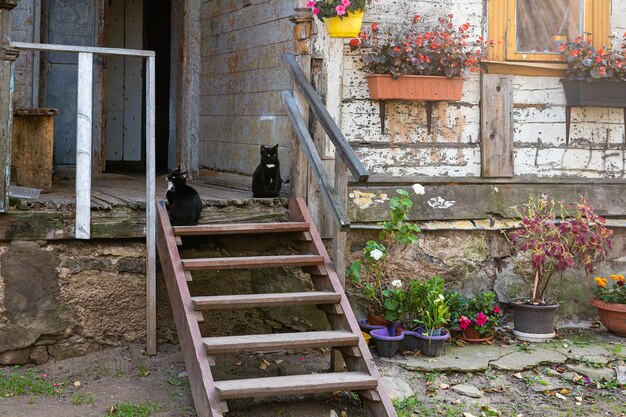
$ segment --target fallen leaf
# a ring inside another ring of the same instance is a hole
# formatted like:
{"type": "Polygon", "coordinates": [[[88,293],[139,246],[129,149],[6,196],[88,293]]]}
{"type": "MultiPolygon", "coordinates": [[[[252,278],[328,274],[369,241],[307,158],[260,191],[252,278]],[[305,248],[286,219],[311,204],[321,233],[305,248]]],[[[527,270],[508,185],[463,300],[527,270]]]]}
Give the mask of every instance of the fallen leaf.
{"type": "Polygon", "coordinates": [[[563,348],[567,348],[566,349],[570,346],[566,343],[564,343],[563,346],[563,348]]]}
{"type": "Polygon", "coordinates": [[[77,380],[78,381],[76,381],[73,383],[75,387],[79,387],[81,386],[81,382],[77,380]]]}
{"type": "Polygon", "coordinates": [[[348,415],[348,413],[344,410],[342,410],[341,413],[341,417],[347,417],[348,415]]]}
{"type": "Polygon", "coordinates": [[[439,388],[444,390],[449,388],[450,386],[449,384],[441,383],[439,386],[439,388]]]}
{"type": "Polygon", "coordinates": [[[498,417],[502,415],[502,413],[498,410],[488,405],[484,405],[480,408],[483,415],[489,417],[498,417]]]}
{"type": "Polygon", "coordinates": [[[472,414],[468,412],[463,412],[463,417],[477,417],[472,414]]]}
{"type": "Polygon", "coordinates": [[[274,361],[276,364],[280,364],[284,362],[284,360],[276,360],[274,361]]]}
{"type": "Polygon", "coordinates": [[[568,389],[564,388],[560,390],[560,394],[564,395],[568,395],[570,391],[568,389]]]}
{"type": "Polygon", "coordinates": [[[262,358],[259,368],[262,370],[267,370],[270,365],[270,364],[267,360],[263,359],[262,358]]]}
{"type": "Polygon", "coordinates": [[[581,402],[582,402],[583,398],[580,396],[576,396],[575,399],[576,401],[581,402]]]}
{"type": "Polygon", "coordinates": [[[235,364],[236,366],[240,366],[244,364],[244,362],[242,361],[240,361],[235,364]]]}
{"type": "Polygon", "coordinates": [[[581,380],[582,378],[583,380],[583,376],[579,375],[580,374],[575,374],[575,375],[572,379],[573,382],[577,382],[581,380]]]}
{"type": "Polygon", "coordinates": [[[523,377],[521,373],[517,373],[512,376],[516,377],[518,379],[523,379],[523,377]]]}
{"type": "Polygon", "coordinates": [[[559,393],[555,393],[555,397],[563,400],[568,400],[566,399],[568,398],[563,395],[559,393]]]}
{"type": "Polygon", "coordinates": [[[582,402],[578,401],[574,404],[578,406],[582,405],[582,402]]]}

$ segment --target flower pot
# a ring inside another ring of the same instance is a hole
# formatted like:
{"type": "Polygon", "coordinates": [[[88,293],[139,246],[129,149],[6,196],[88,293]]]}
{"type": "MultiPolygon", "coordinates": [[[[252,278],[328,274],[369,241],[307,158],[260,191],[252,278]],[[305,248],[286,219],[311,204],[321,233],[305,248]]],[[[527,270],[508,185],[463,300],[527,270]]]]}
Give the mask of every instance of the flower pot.
{"type": "Polygon", "coordinates": [[[562,80],[567,106],[586,106],[609,107],[626,107],[626,82],[617,82],[609,80],[600,80],[593,82],[588,82],[585,80],[562,80]]]}
{"type": "Polygon", "coordinates": [[[480,335],[480,332],[476,330],[472,325],[464,330],[461,339],[467,342],[472,343],[479,343],[491,340],[494,336],[492,331],[490,334],[484,336],[480,335]]]}
{"type": "Polygon", "coordinates": [[[334,17],[323,19],[328,33],[331,38],[356,38],[360,33],[364,14],[364,10],[353,12],[349,12],[342,17],[334,17]]]}
{"type": "Polygon", "coordinates": [[[372,330],[386,328],[386,326],[384,325],[377,325],[369,324],[366,319],[360,319],[356,322],[358,322],[360,328],[363,332],[368,333],[372,330]]]}
{"type": "Polygon", "coordinates": [[[405,331],[401,333],[404,335],[403,348],[405,350],[411,351],[415,351],[420,349],[420,339],[417,334],[417,332],[411,331],[405,331]]]}
{"type": "Polygon", "coordinates": [[[364,339],[367,346],[369,346],[370,341],[372,337],[371,336],[370,334],[363,331],[362,330],[362,335],[364,339]]]}
{"type": "Polygon", "coordinates": [[[514,328],[513,332],[517,339],[530,342],[542,342],[555,337],[554,326],[555,313],[559,305],[536,305],[524,304],[522,299],[514,299],[507,302],[513,311],[514,328]]]}
{"type": "Polygon", "coordinates": [[[393,356],[401,347],[403,342],[404,337],[403,333],[398,336],[390,336],[388,328],[383,329],[376,329],[371,331],[370,334],[373,340],[376,347],[376,350],[379,356],[389,358],[393,356]]]}
{"type": "Polygon", "coordinates": [[[383,317],[379,316],[375,314],[370,306],[367,310],[368,312],[367,323],[371,325],[382,326],[386,327],[390,326],[392,322],[383,317]]]}
{"type": "Polygon", "coordinates": [[[450,79],[444,76],[406,75],[402,75],[397,79],[393,79],[391,75],[385,74],[368,74],[367,77],[370,93],[370,98],[374,100],[382,100],[393,99],[415,101],[457,101],[461,100],[464,78],[456,77],[450,79]]]}
{"type": "Polygon", "coordinates": [[[440,356],[445,342],[450,336],[449,332],[444,329],[442,329],[439,336],[431,336],[424,334],[423,329],[419,329],[414,332],[419,342],[418,343],[419,349],[424,356],[433,357],[440,356]]]}
{"type": "Polygon", "coordinates": [[[620,337],[626,337],[626,304],[607,303],[596,298],[591,298],[589,303],[598,309],[600,320],[605,327],[611,332],[620,337]]]}

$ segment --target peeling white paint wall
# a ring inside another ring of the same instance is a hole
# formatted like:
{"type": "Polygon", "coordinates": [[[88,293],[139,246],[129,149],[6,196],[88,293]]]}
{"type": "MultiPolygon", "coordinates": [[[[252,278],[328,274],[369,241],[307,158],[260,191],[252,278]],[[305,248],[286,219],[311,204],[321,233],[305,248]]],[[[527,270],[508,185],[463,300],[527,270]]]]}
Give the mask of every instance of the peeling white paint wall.
{"type": "MultiPolygon", "coordinates": [[[[343,94],[342,129],[364,163],[373,173],[400,176],[417,175],[440,176],[480,176],[480,76],[472,73],[464,84],[461,102],[438,103],[433,106],[432,135],[427,133],[425,104],[387,100],[386,132],[381,135],[378,104],[370,99],[365,74],[361,71],[357,53],[350,52],[346,39],[344,46],[344,72],[342,90],[343,94]]],[[[516,176],[543,177],[564,176],[594,178],[625,178],[625,142],[623,110],[606,108],[573,108],[569,146],[565,145],[565,98],[562,85],[557,77],[514,76],[514,170],[516,176]]],[[[364,26],[376,21],[383,27],[389,24],[406,22],[411,15],[419,14],[429,21],[435,21],[437,17],[453,13],[456,25],[469,21],[474,29],[472,35],[487,35],[486,2],[469,0],[419,1],[377,0],[366,12],[364,26]]],[[[626,0],[612,0],[611,32],[620,36],[626,31],[626,0]]]]}

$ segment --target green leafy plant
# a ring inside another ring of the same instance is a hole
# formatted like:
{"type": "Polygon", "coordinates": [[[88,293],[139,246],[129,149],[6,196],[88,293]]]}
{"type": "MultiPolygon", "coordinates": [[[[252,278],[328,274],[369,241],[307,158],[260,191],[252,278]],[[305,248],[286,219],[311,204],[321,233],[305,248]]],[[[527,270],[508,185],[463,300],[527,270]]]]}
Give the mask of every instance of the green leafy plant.
{"type": "Polygon", "coordinates": [[[423,298],[415,303],[417,309],[416,314],[419,318],[415,321],[422,325],[424,332],[430,335],[437,330],[441,329],[445,324],[449,322],[450,314],[448,303],[444,295],[445,291],[445,280],[440,276],[437,275],[415,285],[422,287],[415,292],[425,294],[423,298]]]}
{"type": "Polygon", "coordinates": [[[411,245],[417,243],[420,230],[418,226],[408,221],[411,208],[413,204],[411,196],[424,194],[424,188],[418,184],[414,184],[412,194],[400,188],[396,191],[398,195],[391,198],[389,203],[390,213],[390,219],[381,223],[382,229],[379,235],[379,241],[371,240],[366,243],[363,252],[363,259],[355,260],[347,271],[347,275],[362,294],[369,302],[374,312],[384,316],[390,320],[395,320],[401,317],[405,310],[405,296],[400,279],[391,281],[387,274],[387,263],[392,248],[394,244],[411,245]]]}
{"type": "Polygon", "coordinates": [[[585,80],[589,82],[595,82],[603,79],[618,82],[626,81],[626,32],[621,42],[621,48],[615,48],[597,49],[593,46],[590,34],[587,33],[572,40],[569,40],[561,45],[561,53],[566,56],[566,61],[568,65],[567,74],[568,79],[573,80],[585,80]]]}
{"type": "Polygon", "coordinates": [[[24,372],[19,372],[15,369],[9,372],[0,370],[0,397],[10,397],[26,395],[39,395],[52,396],[62,394],[62,383],[53,381],[47,373],[38,373],[33,370],[28,370],[24,372]]]}
{"type": "Polygon", "coordinates": [[[448,300],[452,299],[454,306],[454,315],[460,330],[464,331],[469,328],[472,328],[482,336],[486,336],[492,333],[499,324],[502,316],[502,311],[497,305],[496,294],[490,291],[488,292],[482,292],[471,298],[466,298],[456,293],[448,295],[448,300]]]}

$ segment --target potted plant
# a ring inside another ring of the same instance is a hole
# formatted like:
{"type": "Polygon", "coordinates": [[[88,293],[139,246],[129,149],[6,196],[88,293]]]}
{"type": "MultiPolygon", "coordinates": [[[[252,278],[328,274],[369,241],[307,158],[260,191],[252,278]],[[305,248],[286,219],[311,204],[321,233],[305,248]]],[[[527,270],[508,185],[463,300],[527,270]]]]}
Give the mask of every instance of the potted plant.
{"type": "Polygon", "coordinates": [[[411,281],[407,292],[416,298],[411,297],[407,302],[408,308],[416,318],[414,322],[420,326],[412,331],[404,331],[405,341],[405,348],[412,350],[418,349],[426,356],[440,356],[444,343],[449,337],[449,333],[442,327],[449,321],[450,313],[448,304],[444,295],[445,291],[445,283],[443,278],[437,275],[421,282],[417,280],[411,281]]]}
{"type": "Polygon", "coordinates": [[[566,79],[562,79],[567,105],[570,106],[626,107],[626,57],[626,40],[622,40],[621,49],[594,49],[590,37],[580,36],[561,45],[561,52],[565,55],[568,66],[566,79]]]}
{"type": "Polygon", "coordinates": [[[328,33],[331,38],[352,38],[358,35],[361,31],[361,27],[366,5],[369,0],[320,0],[316,1],[309,1],[307,7],[311,8],[314,15],[324,22],[328,33]]]}
{"type": "Polygon", "coordinates": [[[398,244],[405,245],[415,244],[418,240],[419,227],[407,221],[412,204],[411,196],[424,194],[424,189],[419,183],[412,186],[413,194],[401,189],[396,190],[398,195],[390,199],[390,219],[381,223],[382,229],[379,235],[379,241],[371,240],[366,243],[363,252],[363,259],[355,260],[348,269],[347,274],[354,286],[369,303],[367,323],[370,325],[389,326],[392,321],[400,319],[404,311],[404,291],[401,280],[391,280],[387,272],[387,262],[393,246],[398,244]]]}
{"type": "Polygon", "coordinates": [[[419,27],[422,20],[419,15],[414,16],[409,25],[396,30],[390,28],[383,30],[375,23],[350,42],[351,49],[359,51],[364,70],[369,73],[366,77],[370,88],[370,97],[375,100],[397,99],[416,101],[435,101],[448,100],[457,101],[461,99],[464,77],[468,71],[473,72],[478,70],[480,61],[486,57],[486,45],[481,37],[470,40],[470,23],[465,23],[458,27],[453,24],[453,14],[439,18],[436,29],[426,30],[419,27]]]}
{"type": "Polygon", "coordinates": [[[517,254],[515,260],[520,271],[530,285],[529,295],[508,301],[513,311],[514,328],[513,332],[518,339],[534,342],[541,341],[554,337],[554,316],[558,305],[548,292],[549,286],[555,273],[561,274],[569,267],[582,266],[588,274],[594,271],[596,261],[606,257],[606,251],[611,245],[612,232],[605,227],[606,220],[595,213],[593,207],[587,199],[583,198],[577,203],[567,206],[544,197],[530,197],[528,202],[515,210],[520,221],[520,228],[504,234],[517,254]]]}
{"type": "Polygon", "coordinates": [[[466,298],[456,293],[450,294],[447,299],[456,298],[454,319],[462,333],[462,340],[472,343],[479,343],[493,339],[495,328],[499,325],[502,314],[502,310],[498,307],[495,293],[490,292],[482,292],[471,298],[466,298]]]}
{"type": "Polygon", "coordinates": [[[594,297],[591,298],[590,303],[598,309],[601,322],[608,330],[617,335],[622,337],[626,337],[626,281],[623,275],[614,275],[610,275],[610,280],[602,277],[595,277],[595,281],[597,285],[594,291],[594,297]]]}

